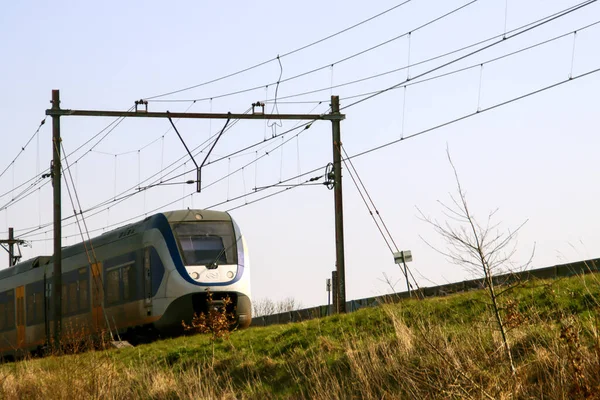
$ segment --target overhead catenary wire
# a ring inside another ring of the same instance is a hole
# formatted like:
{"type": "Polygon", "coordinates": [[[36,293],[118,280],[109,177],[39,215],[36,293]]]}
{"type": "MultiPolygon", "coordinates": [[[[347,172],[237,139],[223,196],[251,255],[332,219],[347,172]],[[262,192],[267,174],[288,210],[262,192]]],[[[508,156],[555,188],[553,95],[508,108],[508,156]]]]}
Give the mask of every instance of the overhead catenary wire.
{"type": "MultiPolygon", "coordinates": [[[[309,129],[312,125],[312,121],[303,124],[298,123],[293,127],[277,135],[262,141],[253,144],[207,163],[206,166],[225,160],[230,160],[234,157],[244,155],[240,153],[280,137],[283,138],[283,136],[297,129],[301,128],[304,130],[309,129]]],[[[210,183],[204,187],[205,189],[216,184],[247,167],[258,162],[258,161],[289,142],[291,140],[298,137],[301,131],[289,139],[273,148],[269,151],[259,157],[257,153],[263,150],[267,145],[251,153],[256,155],[254,160],[237,169],[232,172],[228,170],[228,174],[210,183]]],[[[192,169],[179,174],[148,186],[148,188],[165,184],[171,184],[170,181],[181,177],[190,172],[195,171],[192,169]]],[[[174,183],[177,184],[190,184],[194,181],[188,181],[186,182],[174,183]]],[[[310,112],[314,111],[315,107],[310,112]]]]}
{"type": "Polygon", "coordinates": [[[353,59],[360,56],[368,53],[381,47],[394,42],[409,35],[427,27],[454,14],[475,3],[480,0],[472,0],[467,3],[453,9],[414,28],[392,38],[332,62],[323,65],[278,81],[272,82],[238,90],[222,94],[199,98],[189,99],[174,99],[150,100],[154,102],[189,102],[193,101],[200,102],[241,94],[262,89],[269,86],[289,82],[318,72],[353,59]]]}
{"type": "MultiPolygon", "coordinates": [[[[138,193],[134,192],[121,197],[111,198],[82,212],[85,213],[94,210],[103,206],[108,205],[108,207],[91,215],[92,216],[111,208],[138,193]]],[[[52,225],[52,221],[36,228],[33,227],[21,229],[20,231],[28,231],[22,235],[26,236],[33,232],[37,231],[52,225]]],[[[211,140],[218,134],[216,134],[195,148],[194,151],[204,145],[207,146],[203,149],[200,152],[204,151],[207,147],[211,145],[211,140]]],[[[187,156],[183,156],[169,165],[166,169],[173,167],[172,172],[180,168],[176,164],[187,156]]],[[[142,182],[145,182],[162,173],[165,170],[160,171],[146,179],[142,182]]],[[[236,120],[226,128],[229,129],[240,120],[236,120]]],[[[74,215],[72,215],[62,219],[63,222],[74,217],[74,215]]],[[[130,190],[135,189],[138,185],[135,186],[121,193],[122,194],[126,193],[130,190]]],[[[63,226],[69,226],[75,223],[71,223],[63,226]]],[[[248,113],[249,109],[244,113],[248,113]]],[[[179,177],[185,174],[180,174],[179,177]]]]}
{"type": "MultiPolygon", "coordinates": [[[[345,160],[353,159],[382,149],[392,145],[436,130],[441,128],[458,122],[507,105],[524,99],[529,97],[552,89],[562,85],[591,75],[600,72],[600,67],[573,77],[527,93],[489,107],[483,109],[479,112],[472,113],[435,126],[407,136],[403,139],[399,139],[347,157],[346,156],[345,160]]],[[[219,206],[251,194],[251,192],[232,199],[216,204],[210,207],[219,206]]],[[[306,172],[301,175],[306,176],[319,170],[325,168],[325,165],[306,172]]],[[[299,178],[295,176],[284,180],[281,183],[290,181],[299,178]]],[[[288,188],[271,195],[266,198],[285,192],[288,188]]],[[[270,187],[278,186],[280,183],[276,183],[270,187]]],[[[256,203],[254,201],[248,204],[256,203]]]]}
{"type": "MultiPolygon", "coordinates": [[[[430,73],[441,69],[476,54],[512,39],[548,23],[592,4],[598,0],[589,0],[579,5],[562,12],[550,18],[544,20],[508,36],[504,36],[501,40],[492,43],[449,61],[435,67],[417,75],[411,79],[417,79],[430,73]]],[[[342,108],[343,109],[349,108],[387,92],[401,86],[409,80],[405,80],[397,84],[381,90],[362,99],[356,101],[342,108]]]]}
{"type": "Polygon", "coordinates": [[[179,93],[217,82],[252,70],[268,64],[277,60],[297,53],[321,43],[340,35],[378,18],[395,10],[410,2],[412,0],[406,0],[381,12],[341,30],[322,38],[272,58],[234,72],[197,84],[180,89],[144,98],[146,101],[179,93]]]}
{"type": "MultiPolygon", "coordinates": [[[[136,185],[116,195],[116,197],[111,196],[110,198],[91,208],[83,211],[85,213],[106,205],[110,204],[109,208],[136,194],[136,191],[126,196],[118,197],[136,188],[139,184],[136,185]]],[[[146,182],[158,175],[160,175],[167,169],[173,167],[172,172],[178,168],[177,163],[184,159],[188,155],[184,155],[165,168],[145,179],[141,182],[146,182]]],[[[52,225],[52,222],[48,222],[37,227],[31,227],[19,229],[18,232],[28,231],[23,235],[26,235],[30,233],[47,227],[52,225]]],[[[193,152],[204,145],[209,146],[210,144],[210,140],[214,138],[217,134],[215,134],[195,148],[193,152]]],[[[226,128],[228,129],[232,128],[239,120],[236,120],[226,128]]],[[[75,217],[71,215],[62,219],[63,222],[75,217]]],[[[250,109],[244,112],[247,113],[250,109]]],[[[68,224],[67,227],[73,224],[68,224]]],[[[204,149],[200,151],[201,153],[204,149]]]]}
{"type": "MultiPolygon", "coordinates": [[[[404,85],[395,87],[394,89],[405,89],[410,86],[421,84],[453,75],[473,69],[478,68],[482,68],[486,65],[508,58],[521,53],[558,40],[564,38],[573,34],[598,25],[600,20],[581,27],[576,29],[576,30],[564,33],[546,40],[541,41],[536,43],[499,56],[464,67],[423,79],[407,81],[404,85]]],[[[376,90],[344,97],[341,100],[346,100],[363,97],[373,94],[379,93],[382,90],[376,90]]]]}
{"type": "MultiPolygon", "coordinates": [[[[159,136],[142,146],[136,149],[132,150],[125,151],[117,153],[113,153],[101,151],[91,149],[88,151],[100,154],[115,156],[120,156],[132,154],[137,153],[149,147],[160,140],[164,141],[164,137],[174,128],[172,126],[167,129],[159,136]]],[[[197,102],[191,102],[187,108],[182,113],[187,113],[197,102]]],[[[180,118],[175,121],[178,122],[180,118]]],[[[132,107],[130,110],[134,109],[132,107]]]]}
{"type": "Polygon", "coordinates": [[[15,165],[14,164],[20,156],[26,149],[31,142],[38,134],[40,130],[45,123],[45,122],[47,118],[46,116],[40,123],[36,130],[28,140],[25,145],[21,147],[21,148],[17,154],[14,158],[5,168],[0,174],[0,178],[2,178],[11,166],[15,165]]]}
{"type": "MultiPolygon", "coordinates": [[[[352,159],[363,156],[409,139],[415,138],[461,121],[510,104],[552,89],[565,84],[600,72],[600,67],[559,82],[541,88],[482,109],[478,112],[474,112],[437,125],[404,137],[369,149],[355,154],[348,157],[345,159],[352,159]]],[[[163,208],[181,201],[181,197],[145,213],[146,214],[157,211],[163,208]]],[[[107,226],[106,228],[123,224],[145,215],[143,214],[107,226]]],[[[305,176],[326,167],[324,165],[303,173],[299,176],[305,176]]],[[[238,196],[229,200],[216,204],[210,207],[215,207],[237,200],[238,196]]],[[[274,184],[275,186],[299,178],[295,176],[274,184]]],[[[255,194],[267,188],[261,189],[239,196],[241,198],[255,194]]],[[[47,239],[34,239],[28,241],[43,241],[47,239]]],[[[89,231],[92,232],[105,229],[103,227],[98,229],[89,231]]],[[[276,194],[282,193],[290,188],[286,188],[276,194]]],[[[29,236],[26,232],[22,237],[29,236]]],[[[252,201],[247,204],[252,204],[257,201],[252,201]]],[[[193,193],[185,196],[193,196],[193,193]]],[[[35,235],[45,234],[42,232],[35,235]]],[[[274,195],[273,193],[269,198],[274,195]]]]}
{"type": "MultiPolygon", "coordinates": [[[[482,109],[478,112],[474,112],[446,122],[406,136],[402,139],[398,139],[346,157],[342,160],[351,160],[371,153],[412,138],[415,138],[461,121],[510,104],[538,94],[542,93],[578,79],[584,78],[600,72],[600,67],[570,78],[563,80],[547,86],[510,99],[482,109]]],[[[325,165],[319,167],[303,173],[299,176],[306,176],[319,170],[325,168],[325,165]]],[[[283,180],[281,183],[290,181],[299,178],[296,176],[283,180]]],[[[272,187],[279,185],[280,183],[275,183],[272,187]]],[[[222,202],[217,205],[222,205],[222,202]]]]}
{"type": "MultiPolygon", "coordinates": [[[[504,55],[499,57],[476,64],[443,74],[439,75],[429,78],[421,80],[416,81],[408,82],[403,86],[398,86],[397,88],[403,87],[405,88],[408,86],[417,84],[429,81],[435,79],[437,79],[467,70],[483,64],[494,62],[513,55],[517,54],[521,52],[550,42],[561,38],[571,33],[560,35],[553,38],[524,48],[504,55]]],[[[381,91],[373,91],[365,93],[346,97],[345,96],[344,100],[372,95],[379,93],[381,91]]],[[[370,77],[364,78],[343,84],[337,86],[341,86],[358,82],[375,77],[381,76],[383,74],[378,74],[370,77]]],[[[448,55],[467,48],[473,47],[473,45],[470,45],[457,50],[447,53],[442,56],[448,55]]],[[[576,31],[581,31],[597,24],[598,22],[582,27],[577,29],[576,31]]],[[[407,67],[403,67],[389,71],[382,73],[386,74],[393,72],[406,68],[407,67]]],[[[99,133],[101,133],[117,121],[115,120],[99,133]]],[[[440,58],[441,56],[437,56],[424,61],[425,62],[434,59],[440,58]]],[[[229,157],[225,156],[215,161],[219,161],[229,157]]],[[[521,27],[510,32],[514,32],[522,28],[521,27]]],[[[81,145],[78,149],[71,153],[72,154],[82,147],[81,145]]],[[[0,197],[12,192],[11,190],[0,197]]],[[[248,149],[247,148],[238,151],[241,152],[248,149]]],[[[419,62],[412,65],[416,65],[424,62],[419,62]]],[[[311,92],[307,92],[297,95],[302,95],[311,92]]],[[[117,127],[116,126],[107,133],[107,134],[117,127]]],[[[551,17],[547,17],[541,20],[545,20],[551,17]]],[[[532,25],[530,24],[526,24],[525,27],[532,25]]],[[[559,15],[557,14],[559,13],[551,15],[554,16],[559,15]]],[[[22,185],[14,189],[15,190],[22,186],[22,185]]],[[[112,153],[106,153],[108,154],[115,155],[112,153]]],[[[76,161],[76,162],[80,160],[83,156],[76,161]]],[[[85,143],[89,143],[90,139],[85,143]]],[[[147,147],[150,143],[143,147],[147,147]]],[[[193,105],[193,102],[188,109],[193,105]]],[[[94,146],[90,151],[93,151],[94,146]]],[[[101,140],[107,136],[105,135],[101,140]]],[[[326,89],[320,89],[325,91],[326,89]]],[[[94,136],[95,138],[98,134],[94,136]]],[[[121,119],[119,123],[122,121],[121,119]]],[[[122,153],[118,153],[118,155],[122,153]]],[[[46,182],[44,185],[48,183],[46,182]]]]}
{"type": "MultiPolygon", "coordinates": [[[[524,48],[492,59],[479,64],[475,64],[472,66],[463,68],[459,70],[453,71],[446,74],[438,75],[438,77],[457,72],[461,71],[488,63],[493,62],[512,55],[517,54],[523,51],[527,50],[563,37],[572,33],[572,32],[564,34],[555,37],[524,48]]],[[[596,25],[600,22],[599,21],[577,29],[577,31],[580,31],[596,25]]],[[[423,82],[423,80],[410,83],[408,84],[414,84],[419,82],[423,82]]],[[[238,151],[238,153],[242,151],[249,149],[247,148],[238,151]]],[[[226,157],[219,159],[213,162],[220,161],[226,157]]],[[[585,2],[581,4],[588,4],[591,2],[585,2]]],[[[566,10],[573,10],[576,8],[571,8],[566,10]]],[[[428,78],[428,79],[433,79],[437,77],[428,78]]],[[[555,14],[554,17],[558,16],[558,14],[555,14]]],[[[545,18],[544,21],[548,20],[548,18],[545,18]]],[[[582,6],[580,3],[580,7],[582,6]]],[[[374,93],[380,93],[379,92],[374,93]]]]}
{"type": "MultiPolygon", "coordinates": [[[[111,200],[106,201],[81,212],[86,213],[96,210],[105,206],[107,207],[92,214],[90,216],[96,215],[124,201],[141,192],[156,186],[174,184],[182,184],[190,182],[172,183],[169,181],[183,176],[191,171],[186,171],[170,178],[146,187],[142,187],[139,191],[125,194],[121,197],[117,197],[111,200]]],[[[254,160],[218,179],[204,186],[204,190],[212,186],[237,173],[248,166],[267,156],[271,153],[295,138],[298,135],[311,126],[302,124],[301,126],[297,127],[278,135],[278,137],[290,132],[294,129],[304,128],[301,131],[284,142],[278,145],[270,151],[266,152],[255,160],[254,160]]],[[[26,230],[28,231],[20,235],[23,237],[28,237],[42,234],[43,232],[37,233],[33,233],[37,231],[52,225],[52,223],[48,223],[38,227],[33,227],[26,230]]],[[[61,221],[65,221],[74,217],[72,214],[71,216],[66,217],[61,221]]],[[[188,195],[185,195],[176,201],[182,201],[188,195]]],[[[71,223],[63,226],[69,226],[75,223],[71,223]]],[[[167,204],[171,205],[172,203],[167,204]]]]}
{"type": "MultiPolygon", "coordinates": [[[[140,218],[147,214],[152,213],[181,201],[186,197],[193,197],[196,193],[191,193],[164,204],[149,211],[139,215],[107,225],[104,227],[91,230],[88,232],[93,232],[104,231],[109,228],[117,227],[118,226],[140,218]]],[[[205,207],[203,209],[211,209],[218,206],[229,203],[265,190],[280,184],[280,182],[276,183],[276,184],[262,188],[258,188],[242,195],[205,207]]],[[[322,169],[324,167],[320,167],[306,172],[298,176],[283,180],[281,183],[297,179],[300,177],[308,175],[322,169]]],[[[46,235],[49,231],[38,233],[31,235],[27,233],[19,236],[22,237],[36,236],[42,234],[46,235]]],[[[38,242],[51,240],[53,239],[28,239],[29,242],[38,242]]],[[[93,216],[105,211],[107,211],[104,209],[87,217],[93,216]]],[[[73,235],[69,236],[64,236],[63,239],[73,237],[73,235]]],[[[309,180],[303,183],[305,184],[311,182],[309,180]]],[[[247,203],[250,204],[255,201],[247,203]]],[[[284,190],[290,189],[289,187],[284,190]]]]}
{"type": "MultiPolygon", "coordinates": [[[[91,138],[81,145],[75,150],[62,158],[61,162],[64,162],[68,158],[107,130],[109,131],[88,151],[82,154],[74,163],[75,164],[88,154],[118,126],[125,118],[117,118],[110,123],[91,138]]],[[[39,173],[37,174],[23,183],[15,187],[10,191],[6,192],[0,196],[1,198],[8,194],[9,194],[35,180],[34,184],[28,186],[28,190],[33,188],[37,185],[41,183],[40,188],[47,185],[51,181],[40,179],[39,173]]],[[[30,196],[35,191],[32,191],[22,196],[18,200],[22,200],[30,196]]],[[[17,203],[19,201],[11,201],[11,203],[4,206],[11,206],[17,203]]],[[[127,111],[130,111],[134,108],[132,107],[127,111]]]]}
{"type": "Polygon", "coordinates": [[[462,116],[437,125],[406,136],[403,138],[391,141],[358,153],[351,156],[350,158],[356,158],[382,149],[406,140],[420,136],[438,129],[472,117],[515,102],[552,89],[565,84],[600,72],[600,67],[566,79],[510,99],[462,116]]]}
{"type": "MultiPolygon", "coordinates": [[[[407,83],[397,88],[404,88],[444,77],[471,69],[484,64],[488,64],[520,53],[554,41],[597,25],[600,20],[577,29],[531,45],[522,48],[518,50],[507,53],[501,56],[492,58],[485,61],[479,62],[473,65],[438,75],[430,78],[419,80],[410,79],[405,81],[407,83]]],[[[340,84],[334,86],[334,88],[339,88],[359,83],[378,78],[416,66],[422,65],[427,63],[465,50],[487,42],[496,38],[502,37],[504,35],[498,35],[491,38],[441,54],[427,59],[390,70],[360,78],[340,84]]],[[[326,91],[330,89],[327,87],[321,88],[280,97],[280,99],[293,98],[326,91]]],[[[343,97],[343,100],[367,96],[378,92],[377,91],[371,91],[367,92],[343,97]]],[[[322,102],[326,100],[311,100],[308,103],[322,102]]],[[[532,25],[528,24],[517,29],[532,25]]],[[[279,100],[279,104],[285,103],[279,100]]],[[[269,99],[264,102],[273,101],[269,99]]],[[[300,102],[291,102],[294,103],[302,103],[300,102]]]]}
{"type": "MultiPolygon", "coordinates": [[[[278,96],[278,104],[285,104],[282,100],[294,98],[316,93],[328,91],[336,88],[343,87],[363,82],[385,76],[400,71],[418,66],[464,51],[491,41],[495,39],[504,39],[507,34],[514,33],[555,17],[563,13],[588,3],[591,0],[587,0],[574,6],[566,8],[558,12],[549,15],[529,23],[522,25],[507,32],[500,33],[487,38],[435,56],[397,68],[368,76],[340,84],[320,88],[284,96],[278,96]]],[[[258,86],[254,88],[245,89],[214,96],[195,99],[167,100],[159,100],[162,102],[184,102],[205,101],[217,97],[225,97],[242,93],[261,88],[262,86],[258,86]]],[[[370,92],[354,96],[344,97],[343,99],[366,96],[376,92],[370,92]]],[[[263,102],[267,103],[274,102],[274,99],[265,98],[263,102]]],[[[312,100],[304,102],[315,103],[319,101],[327,101],[325,100],[312,100]]],[[[302,102],[287,102],[291,104],[302,103],[302,102]]],[[[406,79],[406,82],[414,80],[414,78],[406,79]]]]}

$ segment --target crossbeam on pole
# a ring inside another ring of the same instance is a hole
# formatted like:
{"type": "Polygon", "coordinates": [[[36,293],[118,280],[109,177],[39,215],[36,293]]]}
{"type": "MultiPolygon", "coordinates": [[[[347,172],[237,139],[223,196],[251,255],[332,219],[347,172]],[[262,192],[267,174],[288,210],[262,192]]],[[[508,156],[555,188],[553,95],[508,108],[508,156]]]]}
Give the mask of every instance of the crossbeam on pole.
{"type": "Polygon", "coordinates": [[[345,114],[264,114],[260,113],[254,114],[207,113],[160,112],[130,111],[85,110],[55,109],[46,109],[46,115],[51,116],[82,116],[105,117],[145,118],[163,118],[186,119],[216,119],[249,120],[320,120],[339,121],[345,119],[345,114]]]}

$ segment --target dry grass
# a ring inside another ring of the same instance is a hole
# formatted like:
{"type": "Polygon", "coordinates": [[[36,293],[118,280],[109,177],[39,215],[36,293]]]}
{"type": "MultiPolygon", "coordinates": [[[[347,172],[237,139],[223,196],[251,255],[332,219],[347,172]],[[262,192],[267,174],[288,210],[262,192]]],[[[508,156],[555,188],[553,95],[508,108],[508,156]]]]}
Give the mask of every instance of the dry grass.
{"type": "MultiPolygon", "coordinates": [[[[509,334],[517,374],[513,376],[504,356],[500,335],[484,323],[462,321],[448,319],[440,310],[464,303],[467,295],[460,295],[445,302],[437,301],[439,317],[433,317],[432,304],[416,301],[358,312],[354,314],[284,326],[252,329],[233,333],[229,339],[196,336],[120,350],[94,351],[79,355],[55,356],[0,366],[0,399],[132,399],[260,399],[279,398],[346,399],[350,398],[373,399],[469,398],[478,399],[569,399],[600,398],[600,349],[598,311],[596,307],[573,313],[566,302],[564,309],[551,313],[540,305],[532,304],[520,307],[509,334]]],[[[595,281],[587,281],[583,293],[597,295],[600,286],[595,281]]],[[[572,282],[565,293],[576,293],[572,282]]],[[[551,305],[560,304],[561,297],[551,305]]],[[[564,289],[552,288],[558,293],[564,289]]],[[[517,313],[514,306],[510,312],[517,313]]]]}

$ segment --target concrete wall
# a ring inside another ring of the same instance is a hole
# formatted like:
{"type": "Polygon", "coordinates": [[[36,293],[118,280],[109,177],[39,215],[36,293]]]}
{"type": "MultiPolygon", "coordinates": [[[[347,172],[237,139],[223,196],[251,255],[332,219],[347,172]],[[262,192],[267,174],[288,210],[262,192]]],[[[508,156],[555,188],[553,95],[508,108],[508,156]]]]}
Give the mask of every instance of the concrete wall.
{"type": "MultiPolygon", "coordinates": [[[[510,274],[498,275],[493,278],[495,284],[499,285],[513,283],[520,280],[525,281],[533,279],[553,279],[596,272],[600,271],[600,259],[593,259],[578,262],[547,267],[510,274]]],[[[333,314],[333,307],[324,305],[305,309],[252,318],[251,327],[263,326],[296,322],[323,317],[333,314]]],[[[454,293],[484,288],[483,278],[431,287],[421,288],[421,293],[426,297],[442,296],[454,293]]],[[[408,292],[400,292],[387,295],[347,301],[346,306],[347,312],[354,312],[361,308],[377,306],[384,303],[397,302],[410,297],[408,292]]]]}

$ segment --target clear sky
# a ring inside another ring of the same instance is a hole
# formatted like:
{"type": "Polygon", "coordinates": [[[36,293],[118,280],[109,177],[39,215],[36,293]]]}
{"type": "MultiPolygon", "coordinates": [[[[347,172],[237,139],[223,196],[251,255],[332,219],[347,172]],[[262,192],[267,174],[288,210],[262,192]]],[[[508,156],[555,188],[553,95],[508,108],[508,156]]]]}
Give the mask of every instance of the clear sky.
{"type": "MultiPolygon", "coordinates": [[[[192,86],[278,56],[336,32],[400,3],[392,0],[379,1],[229,2],[227,7],[217,2],[180,1],[92,2],[60,1],[7,2],[0,16],[1,132],[0,167],[3,171],[35,131],[48,108],[52,89],[61,89],[62,108],[127,110],[135,100],[192,86]]],[[[444,244],[428,225],[419,220],[416,206],[432,217],[443,218],[440,205],[456,187],[444,150],[449,146],[473,211],[483,219],[493,208],[504,229],[514,228],[528,220],[520,234],[515,262],[525,261],[536,243],[533,268],[598,256],[598,145],[600,74],[595,74],[355,159],[354,164],[400,248],[413,250],[413,270],[423,286],[473,277],[426,246],[421,237],[443,249],[444,244]]],[[[432,73],[427,77],[482,63],[481,67],[389,92],[344,110],[346,117],[341,126],[343,145],[350,155],[431,127],[600,67],[600,25],[579,29],[600,19],[600,4],[596,3],[432,73]],[[579,32],[495,62],[488,60],[575,30],[579,32]]],[[[331,93],[340,95],[342,108],[357,100],[353,95],[387,88],[406,79],[406,70],[342,87],[330,87],[416,63],[511,30],[577,4],[574,0],[480,0],[419,30],[415,28],[465,4],[465,0],[433,1],[413,0],[391,12],[315,46],[281,58],[282,80],[325,65],[323,70],[280,84],[278,98],[316,89],[322,92],[279,100],[279,113],[326,113],[331,93]],[[346,61],[337,61],[410,31],[415,32],[346,61]]],[[[335,266],[333,192],[321,186],[307,185],[233,211],[251,247],[253,296],[278,300],[290,296],[309,306],[326,302],[325,281],[335,266]]],[[[207,167],[203,178],[206,186],[267,152],[265,157],[196,195],[191,185],[162,186],[144,191],[87,219],[88,227],[98,235],[106,227],[174,202],[160,210],[209,206],[328,164],[332,156],[330,122],[318,122],[292,139],[299,130],[207,167]]],[[[83,210],[125,193],[186,154],[167,120],[125,120],[93,149],[91,142],[69,158],[83,210]]],[[[404,290],[400,273],[348,175],[344,173],[347,299],[377,295],[390,291],[385,276],[404,290]]],[[[273,99],[281,67],[274,61],[243,74],[159,99],[199,99],[195,102],[149,103],[150,111],[245,112],[255,100],[273,99]],[[256,90],[226,97],[219,95],[259,86],[256,90]]],[[[47,170],[51,156],[51,119],[0,179],[1,207],[27,186],[11,193],[12,189],[47,170]]],[[[51,185],[46,184],[25,199],[0,212],[1,236],[12,226],[20,233],[52,221],[51,185]]],[[[264,122],[241,122],[228,131],[214,149],[214,159],[294,127],[295,121],[268,128],[264,122]]],[[[69,154],[112,122],[111,118],[62,118],[63,145],[69,154]]],[[[181,121],[176,126],[193,149],[222,127],[223,121],[181,121]]],[[[50,227],[28,234],[32,246],[23,250],[26,258],[52,252],[50,227]]],[[[460,55],[464,52],[409,68],[412,78],[460,55]]],[[[215,207],[224,211],[272,192],[266,191],[215,207]]],[[[79,242],[77,226],[64,227],[65,245],[79,242]]],[[[190,160],[184,158],[166,178],[192,168],[190,160]]],[[[74,211],[64,188],[63,216],[74,211]]],[[[301,179],[323,174],[321,169],[301,179]]],[[[0,267],[8,265],[3,255],[0,267]]]]}

